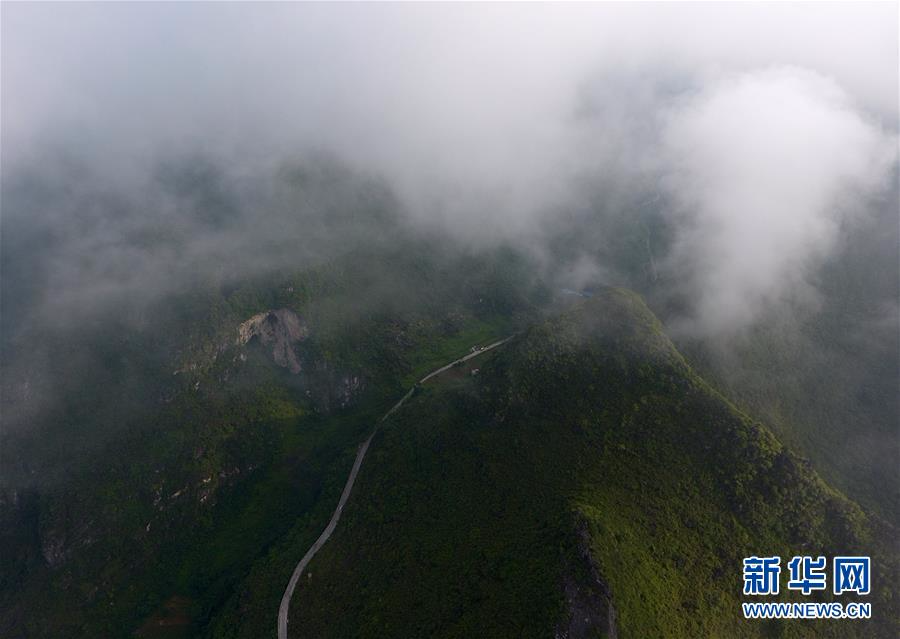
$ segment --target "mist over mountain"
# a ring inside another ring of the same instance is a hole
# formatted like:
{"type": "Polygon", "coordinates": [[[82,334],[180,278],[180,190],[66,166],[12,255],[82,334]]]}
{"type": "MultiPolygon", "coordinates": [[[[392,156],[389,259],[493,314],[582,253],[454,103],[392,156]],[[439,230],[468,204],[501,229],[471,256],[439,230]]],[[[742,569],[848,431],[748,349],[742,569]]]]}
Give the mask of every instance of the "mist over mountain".
{"type": "MultiPolygon", "coordinates": [[[[304,212],[347,207],[333,191],[332,202],[289,200],[285,166],[327,155],[335,165],[381,183],[412,223],[432,226],[472,244],[511,239],[540,254],[546,250],[538,229],[601,194],[606,203],[650,200],[672,227],[671,245],[659,247],[655,265],[672,273],[691,293],[694,331],[727,331],[751,323],[756,310],[787,296],[807,293],[813,271],[839,247],[839,229],[871,214],[872,198],[884,200],[896,170],[897,78],[891,63],[898,39],[890,26],[893,7],[600,7],[267,7],[11,7],[4,10],[4,211],[7,222],[62,243],[49,254],[45,296],[64,304],[142,289],[150,296],[198,274],[221,275],[223,255],[236,256],[248,272],[284,264],[281,254],[260,255],[294,221],[298,243],[317,231],[303,227],[304,212]],[[159,237],[178,237],[177,251],[159,237]]],[[[603,229],[609,212],[592,210],[592,223],[603,229]]],[[[313,248],[300,245],[293,259],[303,259],[313,248]]]]}
{"type": "MultiPolygon", "coordinates": [[[[778,478],[818,503],[833,488],[874,522],[848,536],[861,544],[900,523],[900,405],[900,288],[898,8],[895,4],[262,4],[2,4],[0,227],[0,539],[17,551],[0,566],[0,629],[21,636],[130,636],[171,608],[192,621],[186,636],[222,636],[239,609],[250,619],[234,633],[253,634],[334,500],[356,444],[417,377],[480,343],[534,330],[585,298],[617,286],[640,294],[696,377],[722,395],[732,425],[750,415],[800,459],[778,478]],[[236,338],[248,321],[275,335],[286,320],[292,328],[274,361],[261,338],[236,338]],[[45,623],[29,620],[30,607],[57,600],[45,623]],[[151,565],[165,551],[171,563],[151,565]]],[[[462,419],[471,393],[480,424],[493,424],[487,389],[474,377],[448,394],[425,399],[462,419]]],[[[567,397],[558,389],[521,411],[522,424],[567,397]]],[[[585,441],[619,441],[614,418],[605,414],[585,441]]],[[[596,418],[593,406],[583,412],[550,411],[562,425],[596,418]]],[[[842,536],[810,522],[816,542],[836,548],[842,536]]],[[[516,394],[516,380],[501,371],[490,386],[516,394]]],[[[787,501],[777,506],[802,518],[819,509],[787,501]]],[[[788,548],[794,537],[767,529],[767,538],[788,548]]],[[[425,439],[449,426],[437,420],[417,435],[425,439]]],[[[641,455],[659,449],[650,428],[641,455]]],[[[630,582],[615,576],[620,592],[632,592],[630,582]]],[[[582,371],[563,360],[545,366],[582,371]]],[[[643,385],[628,389],[641,402],[643,385]]]]}

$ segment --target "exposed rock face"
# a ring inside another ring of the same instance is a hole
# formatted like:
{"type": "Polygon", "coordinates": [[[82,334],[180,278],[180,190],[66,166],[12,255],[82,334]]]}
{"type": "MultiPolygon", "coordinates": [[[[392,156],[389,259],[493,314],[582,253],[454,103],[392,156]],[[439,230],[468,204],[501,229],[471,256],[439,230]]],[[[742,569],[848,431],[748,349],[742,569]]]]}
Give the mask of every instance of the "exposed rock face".
{"type": "Polygon", "coordinates": [[[276,364],[289,369],[291,373],[298,374],[302,369],[301,363],[294,349],[296,343],[305,339],[309,333],[308,329],[294,312],[288,309],[278,309],[255,315],[240,325],[238,338],[235,342],[239,345],[245,345],[254,337],[258,337],[261,343],[266,346],[271,346],[273,358],[276,364]]]}
{"type": "Polygon", "coordinates": [[[44,559],[51,568],[57,567],[63,563],[67,556],[67,550],[65,546],[65,541],[61,534],[45,534],[41,540],[41,549],[44,559]]]}
{"type": "Polygon", "coordinates": [[[55,517],[48,517],[41,523],[38,531],[41,553],[45,561],[50,568],[57,568],[65,563],[78,549],[87,547],[93,544],[96,539],[96,532],[93,519],[86,519],[73,522],[73,513],[64,508],[64,512],[58,512],[55,517]]]}
{"type": "Polygon", "coordinates": [[[587,570],[587,580],[574,576],[580,572],[572,567],[563,574],[563,587],[566,603],[566,610],[563,618],[556,628],[554,635],[555,639],[585,639],[598,636],[613,639],[617,638],[616,612],[609,587],[601,575],[599,569],[590,552],[590,534],[584,522],[578,522],[578,545],[579,559],[587,570]]]}
{"type": "Polygon", "coordinates": [[[363,385],[362,381],[358,375],[347,375],[342,378],[341,383],[340,406],[344,408],[349,405],[354,397],[361,389],[363,385]]]}

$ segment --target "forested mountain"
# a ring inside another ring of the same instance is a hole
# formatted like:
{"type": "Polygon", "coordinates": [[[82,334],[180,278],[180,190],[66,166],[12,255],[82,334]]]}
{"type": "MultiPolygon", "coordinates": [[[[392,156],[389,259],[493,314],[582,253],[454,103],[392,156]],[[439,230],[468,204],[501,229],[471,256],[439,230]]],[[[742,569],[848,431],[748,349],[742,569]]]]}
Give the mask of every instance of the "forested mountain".
{"type": "Polygon", "coordinates": [[[0,639],[492,638],[899,637],[900,627],[900,179],[898,175],[900,7],[897,3],[0,3],[0,639]]]}

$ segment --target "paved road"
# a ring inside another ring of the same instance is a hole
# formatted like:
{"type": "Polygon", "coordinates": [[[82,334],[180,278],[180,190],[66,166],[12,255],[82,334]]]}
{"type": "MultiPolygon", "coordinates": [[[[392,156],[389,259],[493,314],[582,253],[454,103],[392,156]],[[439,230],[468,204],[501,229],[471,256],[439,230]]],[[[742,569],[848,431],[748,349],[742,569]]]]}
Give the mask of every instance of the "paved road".
{"type": "MultiPolygon", "coordinates": [[[[328,524],[323,532],[298,563],[290,579],[281,601],[278,615],[277,630],[278,639],[287,639],[287,633],[288,613],[291,599],[296,586],[305,568],[320,549],[328,540],[339,522],[343,509],[348,499],[365,456],[379,425],[395,412],[411,397],[415,389],[415,385],[381,418],[373,431],[369,436],[360,446],[350,473],[336,508],[328,524]]],[[[431,372],[419,380],[418,384],[422,383],[460,363],[464,362],[480,355],[507,342],[513,336],[510,336],[467,355],[431,372]]]]}

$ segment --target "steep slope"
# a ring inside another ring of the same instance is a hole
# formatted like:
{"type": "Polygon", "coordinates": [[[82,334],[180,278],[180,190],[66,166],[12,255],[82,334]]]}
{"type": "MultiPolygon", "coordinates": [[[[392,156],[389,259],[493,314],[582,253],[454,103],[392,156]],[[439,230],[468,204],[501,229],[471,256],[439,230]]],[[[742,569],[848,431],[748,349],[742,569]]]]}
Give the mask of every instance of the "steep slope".
{"type": "Polygon", "coordinates": [[[0,637],[101,637],[217,635],[241,622],[253,638],[265,627],[296,561],[294,554],[310,545],[327,521],[359,443],[412,379],[469,350],[470,345],[508,334],[513,315],[530,310],[521,292],[518,257],[501,253],[468,257],[410,241],[386,251],[376,247],[351,251],[315,268],[247,280],[226,288],[202,289],[170,298],[138,326],[116,316],[49,335],[64,348],[48,372],[68,383],[55,387],[55,404],[14,433],[6,432],[11,404],[4,393],[4,430],[0,444],[0,538],[7,552],[0,552],[0,637]]]}
{"type": "MultiPolygon", "coordinates": [[[[900,268],[900,218],[897,214],[897,186],[864,223],[843,230],[840,251],[830,257],[815,277],[815,304],[801,297],[768,308],[750,329],[723,341],[680,337],[677,345],[702,375],[748,412],[763,419],[784,442],[810,459],[816,469],[829,483],[896,526],[900,524],[900,439],[897,435],[900,413],[897,391],[900,374],[900,268]]],[[[658,294],[674,287],[676,282],[659,282],[658,294]]],[[[660,315],[667,313],[662,303],[658,305],[660,315]]]]}
{"type": "Polygon", "coordinates": [[[896,636],[898,618],[891,577],[897,574],[897,558],[887,541],[893,532],[822,482],[807,464],[782,446],[767,429],[736,410],[689,369],[640,299],[626,291],[607,289],[568,312],[526,332],[483,365],[478,376],[459,376],[423,390],[376,438],[338,530],[310,566],[295,595],[290,630],[295,637],[399,636],[480,637],[610,636],[629,637],[736,636],[896,636]],[[748,622],[741,617],[741,558],[755,554],[873,555],[873,622],[748,622]]]}

